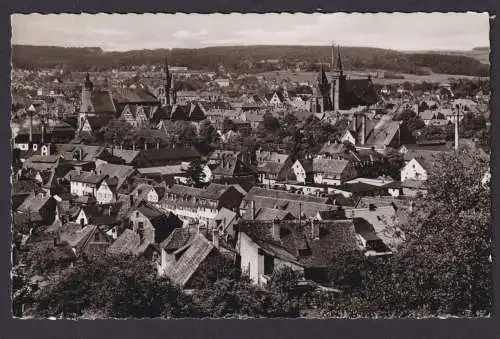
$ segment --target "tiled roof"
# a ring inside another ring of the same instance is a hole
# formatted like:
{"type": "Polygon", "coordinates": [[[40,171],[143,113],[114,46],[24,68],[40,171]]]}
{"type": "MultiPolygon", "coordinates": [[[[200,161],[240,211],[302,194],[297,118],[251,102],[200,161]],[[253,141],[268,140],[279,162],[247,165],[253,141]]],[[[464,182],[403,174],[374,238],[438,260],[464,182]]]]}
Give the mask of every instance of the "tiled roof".
{"type": "Polygon", "coordinates": [[[195,234],[191,232],[189,228],[175,228],[172,232],[165,240],[160,243],[160,248],[164,249],[168,253],[173,252],[183,247],[190,241],[195,237],[195,234]]]}
{"type": "Polygon", "coordinates": [[[113,97],[116,102],[120,104],[131,103],[158,103],[159,101],[153,94],[141,89],[121,88],[116,88],[113,93],[113,97]]]}
{"type": "Polygon", "coordinates": [[[111,94],[107,91],[94,90],[91,95],[91,102],[93,106],[94,110],[94,112],[99,113],[116,112],[113,102],[111,94]]]}
{"type": "Polygon", "coordinates": [[[37,212],[42,208],[44,207],[46,203],[53,199],[49,196],[31,195],[30,196],[26,198],[22,204],[18,207],[18,211],[25,213],[36,212],[37,212]]]}
{"type": "Polygon", "coordinates": [[[96,173],[102,175],[107,175],[111,178],[115,177],[118,178],[117,188],[121,187],[124,181],[132,175],[134,174],[135,170],[133,166],[119,165],[106,163],[108,164],[103,164],[99,165],[96,169],[96,173]]]}
{"type": "Polygon", "coordinates": [[[324,159],[320,158],[314,158],[313,161],[313,173],[321,173],[339,175],[343,173],[349,164],[349,161],[345,160],[324,159]]]}
{"type": "Polygon", "coordinates": [[[97,185],[101,183],[101,182],[109,176],[105,175],[101,175],[95,174],[91,172],[81,172],[80,174],[72,175],[70,179],[71,181],[88,183],[91,184],[95,184],[97,185]]]}
{"type": "Polygon", "coordinates": [[[198,234],[193,240],[185,252],[175,261],[170,264],[166,271],[167,276],[176,284],[181,286],[185,286],[201,264],[215,248],[213,244],[206,239],[202,234],[198,234]]]}
{"type": "Polygon", "coordinates": [[[280,240],[273,239],[272,234],[273,222],[253,221],[240,221],[239,226],[240,231],[244,232],[263,249],[287,261],[295,262],[306,267],[324,267],[330,265],[339,256],[347,252],[358,250],[354,225],[351,220],[319,221],[315,221],[315,225],[319,227],[319,238],[314,237],[311,222],[300,222],[296,221],[283,221],[279,223],[280,232],[280,240]]]}

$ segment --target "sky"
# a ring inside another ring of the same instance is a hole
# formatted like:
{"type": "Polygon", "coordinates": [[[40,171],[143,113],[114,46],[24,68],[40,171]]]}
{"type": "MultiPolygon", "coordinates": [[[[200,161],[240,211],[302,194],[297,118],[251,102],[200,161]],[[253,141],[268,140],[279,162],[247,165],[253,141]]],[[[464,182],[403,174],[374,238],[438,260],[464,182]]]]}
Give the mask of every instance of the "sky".
{"type": "Polygon", "coordinates": [[[333,43],[348,46],[374,47],[408,51],[415,50],[468,50],[474,47],[489,46],[489,17],[487,13],[470,13],[389,13],[367,14],[362,13],[304,14],[100,14],[89,14],[15,14],[11,16],[12,32],[12,44],[19,44],[76,47],[100,47],[106,51],[119,51],[162,48],[200,48],[212,46],[257,45],[328,45],[333,43]]]}

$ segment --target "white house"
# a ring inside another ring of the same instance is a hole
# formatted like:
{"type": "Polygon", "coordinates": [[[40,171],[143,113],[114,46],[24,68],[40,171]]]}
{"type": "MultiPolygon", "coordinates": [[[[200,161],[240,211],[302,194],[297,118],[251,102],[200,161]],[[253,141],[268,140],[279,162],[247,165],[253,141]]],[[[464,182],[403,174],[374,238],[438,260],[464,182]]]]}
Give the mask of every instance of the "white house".
{"type": "Polygon", "coordinates": [[[292,169],[295,175],[296,179],[297,182],[300,183],[304,184],[309,181],[309,179],[312,173],[312,161],[308,159],[306,160],[298,160],[292,165],[292,169]]]}
{"type": "Polygon", "coordinates": [[[429,164],[422,158],[414,158],[408,162],[401,170],[401,181],[409,180],[415,180],[424,181],[428,179],[428,174],[429,164]]]}
{"type": "Polygon", "coordinates": [[[116,187],[116,183],[111,182],[114,180],[104,180],[99,187],[96,192],[96,199],[99,204],[107,204],[112,203],[116,201],[116,196],[115,192],[114,187],[116,187]]]}

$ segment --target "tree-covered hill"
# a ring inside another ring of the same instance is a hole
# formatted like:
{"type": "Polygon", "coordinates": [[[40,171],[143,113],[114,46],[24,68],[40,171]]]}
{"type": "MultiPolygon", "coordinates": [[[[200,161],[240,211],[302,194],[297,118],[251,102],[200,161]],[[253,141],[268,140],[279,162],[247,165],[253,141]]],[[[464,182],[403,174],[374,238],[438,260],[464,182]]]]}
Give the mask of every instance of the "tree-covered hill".
{"type": "MultiPolygon", "coordinates": [[[[125,68],[135,65],[161,64],[167,56],[171,65],[184,66],[194,69],[216,70],[221,64],[229,71],[258,72],[279,69],[294,69],[299,62],[303,63],[303,68],[312,67],[316,62],[329,63],[331,59],[331,47],[327,46],[235,46],[211,47],[196,49],[171,49],[137,50],[122,52],[106,52],[98,48],[72,48],[45,46],[12,45],[12,58],[13,66],[17,68],[33,69],[57,67],[66,67],[72,70],[87,71],[96,71],[114,68],[125,68]]],[[[405,53],[387,49],[356,47],[344,47],[342,50],[343,62],[345,69],[380,69],[415,74],[424,74],[430,70],[435,73],[455,74],[477,76],[489,76],[489,66],[471,57],[460,55],[445,55],[437,53],[405,53]]]]}

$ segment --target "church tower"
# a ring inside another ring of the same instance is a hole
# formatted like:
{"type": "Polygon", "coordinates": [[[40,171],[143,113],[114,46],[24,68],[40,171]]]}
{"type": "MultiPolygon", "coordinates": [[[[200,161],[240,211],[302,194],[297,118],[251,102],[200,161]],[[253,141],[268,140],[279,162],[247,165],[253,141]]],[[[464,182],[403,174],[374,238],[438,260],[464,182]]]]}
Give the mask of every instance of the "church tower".
{"type": "Polygon", "coordinates": [[[341,55],[340,46],[337,47],[337,59],[335,65],[334,54],[334,47],[332,44],[332,80],[330,92],[330,96],[333,108],[333,110],[339,110],[341,102],[340,97],[340,93],[342,85],[343,80],[345,80],[345,77],[343,73],[342,60],[341,55]]]}
{"type": "Polygon", "coordinates": [[[87,72],[82,89],[78,124],[79,129],[81,129],[85,119],[88,113],[94,113],[94,108],[92,102],[92,95],[94,87],[92,82],[88,73],[87,72]]]}
{"type": "Polygon", "coordinates": [[[165,71],[164,86],[164,92],[161,99],[162,103],[162,105],[171,105],[175,104],[176,99],[175,97],[174,82],[174,78],[172,73],[170,73],[168,62],[166,58],[165,57],[164,73],[165,71]]]}

